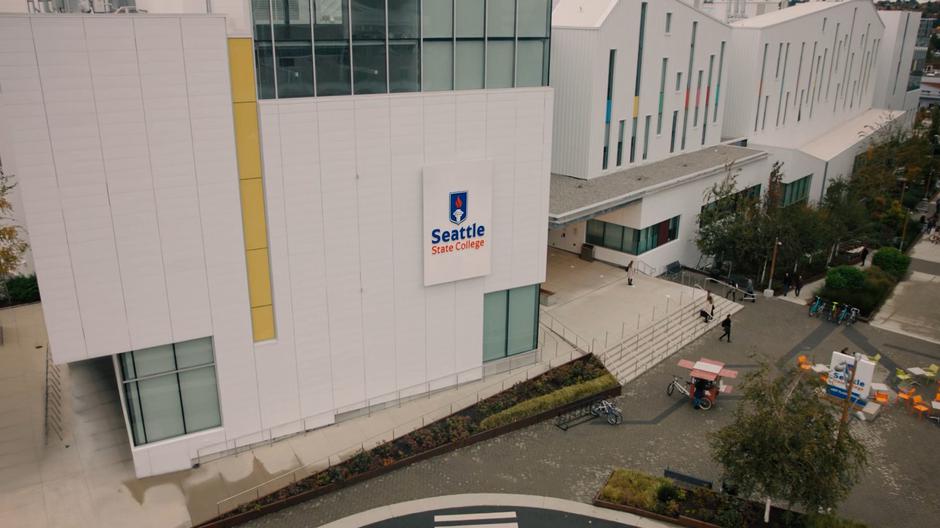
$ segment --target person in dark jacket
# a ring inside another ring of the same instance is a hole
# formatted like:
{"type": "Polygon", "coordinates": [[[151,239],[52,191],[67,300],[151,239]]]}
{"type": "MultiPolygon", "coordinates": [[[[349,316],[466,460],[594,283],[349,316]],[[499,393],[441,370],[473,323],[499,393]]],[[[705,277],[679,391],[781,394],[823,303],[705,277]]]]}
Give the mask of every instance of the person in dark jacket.
{"type": "Polygon", "coordinates": [[[801,290],[803,286],[803,280],[801,275],[797,274],[795,277],[794,284],[794,291],[796,296],[799,297],[801,290]]]}
{"type": "Polygon", "coordinates": [[[731,338],[731,322],[730,315],[729,313],[723,321],[722,321],[721,325],[723,329],[723,334],[719,337],[719,341],[726,337],[729,343],[731,338]]]}

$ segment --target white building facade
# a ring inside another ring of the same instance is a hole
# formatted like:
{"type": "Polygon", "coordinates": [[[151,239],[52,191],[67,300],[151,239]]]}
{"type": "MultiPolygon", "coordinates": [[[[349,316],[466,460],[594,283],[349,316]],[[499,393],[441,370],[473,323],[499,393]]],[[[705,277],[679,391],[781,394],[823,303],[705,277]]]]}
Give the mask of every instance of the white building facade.
{"type": "Polygon", "coordinates": [[[0,15],[0,152],[17,177],[40,286],[52,354],[57,363],[113,356],[138,477],[188,468],[198,456],[331,424],[348,412],[480,378],[488,371],[535,359],[538,286],[544,279],[553,100],[547,84],[550,16],[548,1],[501,2],[484,17],[484,2],[424,1],[423,18],[417,0],[393,3],[317,1],[270,13],[270,2],[212,2],[219,15],[0,15]],[[428,283],[429,268],[440,278],[428,283]]]}

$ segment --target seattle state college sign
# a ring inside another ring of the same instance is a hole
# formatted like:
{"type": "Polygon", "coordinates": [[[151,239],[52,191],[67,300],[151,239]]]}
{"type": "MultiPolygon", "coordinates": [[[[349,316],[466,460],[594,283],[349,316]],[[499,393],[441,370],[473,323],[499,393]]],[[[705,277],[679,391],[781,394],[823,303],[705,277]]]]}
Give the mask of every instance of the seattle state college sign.
{"type": "Polygon", "coordinates": [[[427,286],[487,275],[490,271],[491,248],[490,229],[492,210],[493,167],[491,161],[469,161],[429,166],[425,167],[423,173],[424,283],[427,286]]]}

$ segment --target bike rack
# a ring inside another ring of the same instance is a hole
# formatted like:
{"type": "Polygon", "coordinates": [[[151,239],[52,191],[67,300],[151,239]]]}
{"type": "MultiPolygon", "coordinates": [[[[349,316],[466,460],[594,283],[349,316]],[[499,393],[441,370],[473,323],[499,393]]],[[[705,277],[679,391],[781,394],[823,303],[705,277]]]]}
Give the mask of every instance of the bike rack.
{"type": "Polygon", "coordinates": [[[554,425],[564,431],[581,424],[592,420],[597,417],[591,413],[593,402],[564,413],[555,418],[554,425]]]}

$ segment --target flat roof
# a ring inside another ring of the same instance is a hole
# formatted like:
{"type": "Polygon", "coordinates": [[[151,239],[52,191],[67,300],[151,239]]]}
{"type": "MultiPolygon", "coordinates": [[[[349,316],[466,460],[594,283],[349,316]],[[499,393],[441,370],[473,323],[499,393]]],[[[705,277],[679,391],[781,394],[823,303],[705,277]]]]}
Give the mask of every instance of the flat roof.
{"type": "Polygon", "coordinates": [[[829,161],[848,149],[860,144],[866,138],[905,114],[904,111],[881,109],[870,109],[854,118],[799,147],[798,150],[824,161],[829,161]]]}
{"type": "MultiPolygon", "coordinates": [[[[731,23],[732,28],[763,28],[786,22],[831,8],[835,8],[850,2],[808,2],[795,5],[731,23]]],[[[868,5],[872,5],[870,1],[868,5]]]]}
{"type": "Polygon", "coordinates": [[[641,199],[645,195],[721,171],[731,162],[739,166],[765,158],[766,152],[749,148],[725,145],[716,145],[696,151],[673,156],[657,162],[630,168],[589,180],[584,180],[558,174],[551,174],[549,214],[549,227],[560,227],[569,223],[586,219],[641,199]]]}

